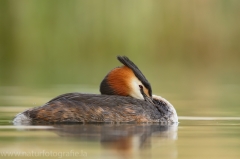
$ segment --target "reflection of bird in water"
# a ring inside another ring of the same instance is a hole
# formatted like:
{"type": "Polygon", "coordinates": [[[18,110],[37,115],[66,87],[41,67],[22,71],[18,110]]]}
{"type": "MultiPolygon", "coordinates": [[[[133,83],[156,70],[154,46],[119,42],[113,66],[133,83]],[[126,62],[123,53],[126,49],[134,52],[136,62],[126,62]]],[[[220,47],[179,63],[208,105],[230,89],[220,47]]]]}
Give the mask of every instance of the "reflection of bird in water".
{"type": "Polygon", "coordinates": [[[142,73],[135,64],[126,57],[119,56],[118,60],[125,65],[114,69],[102,80],[100,87],[100,91],[102,95],[93,94],[71,93],[63,94],[51,100],[42,106],[30,109],[18,114],[13,120],[14,124],[28,124],[35,123],[33,124],[46,123],[68,123],[91,122],[162,122],[166,123],[178,122],[177,114],[173,106],[165,99],[159,96],[152,95],[152,90],[150,84],[142,73]]]}
{"type": "Polygon", "coordinates": [[[62,137],[74,137],[75,139],[79,139],[79,141],[83,140],[98,141],[102,144],[102,148],[106,150],[104,155],[117,155],[124,158],[130,158],[133,156],[141,154],[144,155],[149,155],[142,158],[151,158],[151,153],[148,152],[149,148],[153,147],[157,145],[161,144],[162,148],[160,147],[159,151],[165,147],[165,145],[168,146],[168,152],[164,152],[164,155],[170,156],[174,154],[177,154],[177,150],[174,142],[177,138],[177,130],[178,124],[168,125],[162,125],[157,123],[155,124],[98,124],[64,125],[55,125],[55,129],[53,131],[62,137]]]}

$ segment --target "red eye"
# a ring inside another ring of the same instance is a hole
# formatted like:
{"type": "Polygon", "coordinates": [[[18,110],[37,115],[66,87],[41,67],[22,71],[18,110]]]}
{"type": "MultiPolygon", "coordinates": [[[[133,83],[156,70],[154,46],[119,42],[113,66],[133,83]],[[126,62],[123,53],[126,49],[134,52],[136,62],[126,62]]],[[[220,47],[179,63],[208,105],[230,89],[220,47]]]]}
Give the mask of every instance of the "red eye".
{"type": "Polygon", "coordinates": [[[141,85],[138,86],[140,87],[138,88],[143,89],[143,86],[141,85]]]}

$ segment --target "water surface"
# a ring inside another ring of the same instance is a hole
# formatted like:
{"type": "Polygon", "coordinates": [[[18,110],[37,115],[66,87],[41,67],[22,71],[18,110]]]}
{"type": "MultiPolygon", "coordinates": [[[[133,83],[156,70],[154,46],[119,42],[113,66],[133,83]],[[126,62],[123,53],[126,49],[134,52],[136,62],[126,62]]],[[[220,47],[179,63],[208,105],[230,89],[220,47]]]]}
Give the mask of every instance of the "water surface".
{"type": "MultiPolygon", "coordinates": [[[[179,115],[179,123],[171,125],[149,124],[84,124],[52,125],[40,125],[16,126],[11,123],[12,118],[18,113],[31,107],[38,106],[44,103],[61,92],[68,92],[64,90],[49,89],[48,91],[35,91],[27,90],[27,94],[12,92],[6,93],[2,93],[0,97],[0,152],[1,158],[28,158],[102,158],[106,159],[119,158],[176,158],[180,159],[191,158],[213,158],[223,159],[227,158],[234,159],[240,158],[240,118],[231,116],[220,117],[212,116],[183,116],[179,115]]],[[[90,89],[87,91],[96,93],[90,89]]],[[[180,108],[178,104],[177,108],[180,108]]]]}

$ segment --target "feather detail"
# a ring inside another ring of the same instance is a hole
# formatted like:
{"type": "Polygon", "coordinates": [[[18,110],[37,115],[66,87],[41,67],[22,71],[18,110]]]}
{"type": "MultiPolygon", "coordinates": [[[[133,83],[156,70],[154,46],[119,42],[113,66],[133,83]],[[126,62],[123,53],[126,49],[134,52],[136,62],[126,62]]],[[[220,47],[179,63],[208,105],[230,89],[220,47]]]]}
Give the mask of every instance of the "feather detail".
{"type": "Polygon", "coordinates": [[[120,67],[116,68],[109,73],[107,77],[108,84],[109,84],[112,89],[113,89],[116,94],[117,95],[128,96],[131,90],[130,83],[131,79],[135,76],[132,70],[129,68],[125,66],[120,67]]]}

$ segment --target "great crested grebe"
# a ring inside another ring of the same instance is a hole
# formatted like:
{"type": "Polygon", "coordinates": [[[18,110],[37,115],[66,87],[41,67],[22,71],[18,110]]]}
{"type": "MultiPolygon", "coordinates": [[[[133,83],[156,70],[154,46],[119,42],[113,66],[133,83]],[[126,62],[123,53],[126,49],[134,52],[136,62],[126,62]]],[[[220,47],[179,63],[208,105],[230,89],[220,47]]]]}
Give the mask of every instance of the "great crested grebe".
{"type": "Polygon", "coordinates": [[[165,99],[159,96],[152,95],[152,90],[150,84],[142,73],[135,64],[126,57],[118,56],[118,60],[125,65],[124,66],[116,68],[109,72],[101,83],[100,88],[101,95],[97,94],[69,93],[61,95],[51,100],[42,106],[29,109],[21,113],[17,114],[13,121],[15,125],[28,124],[67,123],[80,123],[103,122],[143,122],[152,122],[171,123],[178,122],[177,114],[173,106],[165,99]]]}

